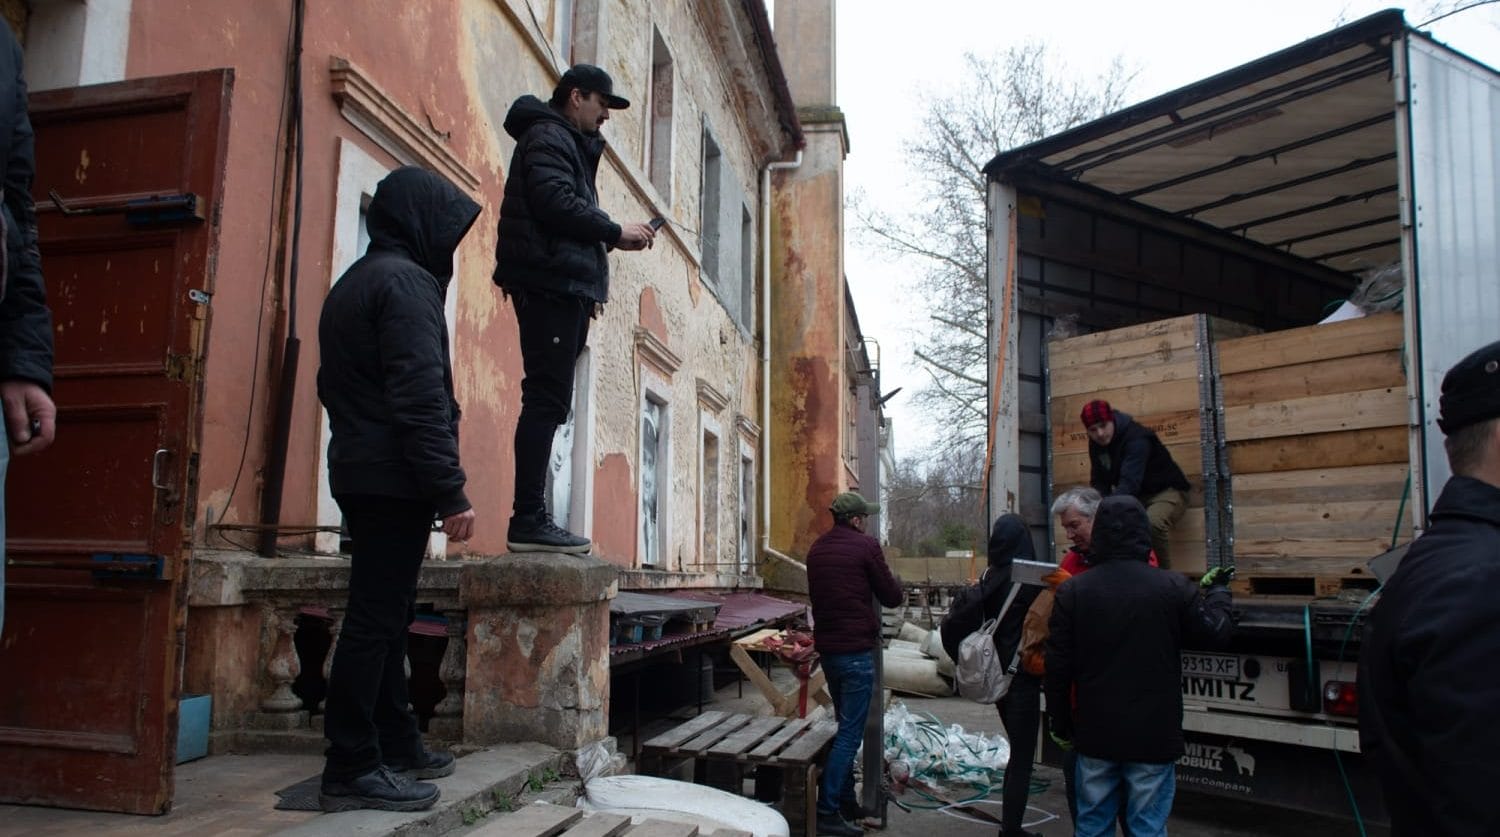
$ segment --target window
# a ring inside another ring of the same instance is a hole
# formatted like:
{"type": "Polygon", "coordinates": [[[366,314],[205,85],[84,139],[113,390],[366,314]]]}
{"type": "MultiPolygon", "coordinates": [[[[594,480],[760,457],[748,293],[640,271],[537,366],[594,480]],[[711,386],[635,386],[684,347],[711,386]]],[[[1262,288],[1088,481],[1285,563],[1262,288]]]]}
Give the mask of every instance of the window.
{"type": "Polygon", "coordinates": [[[755,534],[754,528],[755,516],[755,464],[748,446],[741,444],[740,454],[738,518],[739,541],[738,546],[739,570],[742,575],[750,575],[754,564],[755,548],[754,544],[755,534]]]}
{"type": "Polygon", "coordinates": [[[572,65],[573,59],[575,28],[575,0],[556,0],[553,4],[553,37],[558,56],[565,65],[572,65]]]}
{"type": "MultiPolygon", "coordinates": [[[[90,0],[86,2],[37,2],[33,0],[22,7],[30,9],[29,19],[25,20],[25,74],[29,89],[34,91],[124,80],[129,45],[131,0],[90,0]]],[[[11,7],[24,4],[10,3],[11,7]]]]}
{"type": "Polygon", "coordinates": [[[674,89],[673,60],[659,29],[653,28],[651,79],[648,95],[649,103],[646,150],[646,164],[650,180],[661,197],[669,202],[671,197],[672,125],[674,89]]]}
{"type": "Polygon", "coordinates": [[[741,204],[740,261],[740,311],[739,324],[748,332],[753,330],[754,318],[754,283],[755,269],[754,230],[750,208],[741,204]]]}
{"type": "Polygon", "coordinates": [[[553,7],[553,39],[556,47],[558,59],[566,66],[581,63],[596,63],[600,16],[600,0],[555,0],[553,7]]]}
{"type": "Polygon", "coordinates": [[[670,478],[669,455],[669,407],[663,395],[648,388],[642,401],[640,431],[640,458],[639,477],[640,517],[638,546],[641,565],[660,567],[667,552],[665,542],[668,531],[668,482],[670,478]]]}
{"type": "Polygon", "coordinates": [[[546,480],[545,496],[548,508],[556,524],[587,537],[591,529],[587,500],[590,495],[591,469],[586,467],[589,457],[591,364],[589,351],[586,346],[576,362],[572,408],[565,423],[559,427],[554,439],[546,480]]]}
{"type": "Polygon", "coordinates": [[[720,221],[722,213],[722,153],[706,126],[702,136],[702,192],[700,204],[700,242],[703,272],[707,282],[716,283],[720,277],[720,221]]]}
{"type": "Polygon", "coordinates": [[[700,565],[717,570],[720,559],[720,456],[719,425],[705,413],[702,417],[703,422],[699,479],[700,513],[702,524],[700,565]]]}

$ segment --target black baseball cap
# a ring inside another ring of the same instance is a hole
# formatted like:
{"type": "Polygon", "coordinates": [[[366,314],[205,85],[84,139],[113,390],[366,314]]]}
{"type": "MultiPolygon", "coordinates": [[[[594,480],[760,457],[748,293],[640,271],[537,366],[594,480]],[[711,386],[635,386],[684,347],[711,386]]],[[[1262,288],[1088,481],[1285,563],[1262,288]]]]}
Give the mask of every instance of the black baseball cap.
{"type": "Polygon", "coordinates": [[[576,88],[586,92],[595,92],[600,94],[609,109],[626,109],[631,105],[627,99],[613,94],[613,83],[611,78],[602,68],[588,64],[575,64],[563,74],[557,88],[576,88]]]}
{"type": "Polygon", "coordinates": [[[1439,427],[1447,435],[1472,424],[1500,416],[1500,341],[1496,341],[1476,350],[1454,365],[1444,377],[1441,387],[1439,427]]]}

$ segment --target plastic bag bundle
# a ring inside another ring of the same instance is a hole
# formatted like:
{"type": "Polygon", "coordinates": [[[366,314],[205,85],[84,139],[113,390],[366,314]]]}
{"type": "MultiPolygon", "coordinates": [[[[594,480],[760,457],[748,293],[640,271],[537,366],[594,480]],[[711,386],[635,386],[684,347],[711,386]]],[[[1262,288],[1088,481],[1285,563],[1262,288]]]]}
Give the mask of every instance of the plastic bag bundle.
{"type": "Polygon", "coordinates": [[[885,715],[884,757],[891,766],[893,775],[910,776],[935,785],[963,784],[985,786],[999,783],[1009,758],[1009,743],[1000,735],[989,736],[967,732],[958,724],[945,726],[935,718],[915,716],[901,701],[895,701],[885,715]]]}

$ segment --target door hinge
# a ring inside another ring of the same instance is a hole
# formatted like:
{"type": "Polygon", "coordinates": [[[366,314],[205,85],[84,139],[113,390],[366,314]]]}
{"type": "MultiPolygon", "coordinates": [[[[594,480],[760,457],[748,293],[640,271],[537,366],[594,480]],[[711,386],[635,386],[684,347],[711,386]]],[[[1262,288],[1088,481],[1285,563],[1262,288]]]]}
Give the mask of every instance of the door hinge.
{"type": "Polygon", "coordinates": [[[211,300],[211,294],[205,291],[198,289],[189,289],[187,294],[190,301],[196,304],[203,305],[207,305],[211,300]]]}

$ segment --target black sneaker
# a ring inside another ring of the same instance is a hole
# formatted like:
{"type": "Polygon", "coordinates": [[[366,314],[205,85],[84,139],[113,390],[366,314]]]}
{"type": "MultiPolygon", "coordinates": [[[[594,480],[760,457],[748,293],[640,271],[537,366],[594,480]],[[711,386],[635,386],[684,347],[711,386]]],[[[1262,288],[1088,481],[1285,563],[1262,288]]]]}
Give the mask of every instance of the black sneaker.
{"type": "Polygon", "coordinates": [[[324,812],[337,812],[367,809],[408,812],[427,810],[437,802],[441,793],[436,786],[423,782],[414,782],[383,765],[370,772],[350,780],[322,783],[319,796],[320,806],[324,812]]]}
{"type": "Polygon", "coordinates": [[[826,813],[819,811],[816,818],[816,834],[820,837],[863,837],[864,833],[863,829],[848,822],[839,813],[826,813]]]}
{"type": "Polygon", "coordinates": [[[868,816],[862,807],[856,802],[848,801],[840,802],[839,813],[842,818],[852,824],[858,825],[864,819],[868,816]]]}
{"type": "Polygon", "coordinates": [[[589,539],[578,536],[555,524],[548,513],[544,512],[534,516],[513,516],[508,526],[507,547],[514,552],[557,552],[573,554],[585,554],[591,552],[591,543],[589,539]]]}
{"type": "Polygon", "coordinates": [[[390,758],[384,763],[394,772],[412,779],[434,779],[448,776],[454,774],[456,763],[456,757],[448,751],[436,752],[423,750],[416,758],[390,758]]]}

